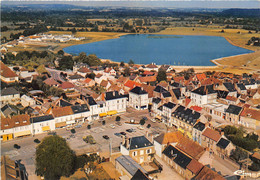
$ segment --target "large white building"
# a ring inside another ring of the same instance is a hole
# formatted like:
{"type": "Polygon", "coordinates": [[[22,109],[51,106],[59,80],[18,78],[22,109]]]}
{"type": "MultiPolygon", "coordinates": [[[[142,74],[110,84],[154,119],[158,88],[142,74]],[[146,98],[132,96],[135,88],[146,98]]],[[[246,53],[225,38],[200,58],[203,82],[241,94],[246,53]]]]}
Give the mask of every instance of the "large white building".
{"type": "Polygon", "coordinates": [[[216,102],[217,96],[217,92],[213,89],[213,85],[209,85],[205,86],[202,86],[196,89],[191,92],[191,99],[196,105],[200,106],[205,104],[214,103],[216,102]]]}
{"type": "Polygon", "coordinates": [[[140,110],[147,109],[148,107],[149,100],[148,97],[148,93],[140,87],[136,86],[136,87],[131,90],[130,89],[129,96],[129,106],[134,108],[138,110],[140,110]]]}

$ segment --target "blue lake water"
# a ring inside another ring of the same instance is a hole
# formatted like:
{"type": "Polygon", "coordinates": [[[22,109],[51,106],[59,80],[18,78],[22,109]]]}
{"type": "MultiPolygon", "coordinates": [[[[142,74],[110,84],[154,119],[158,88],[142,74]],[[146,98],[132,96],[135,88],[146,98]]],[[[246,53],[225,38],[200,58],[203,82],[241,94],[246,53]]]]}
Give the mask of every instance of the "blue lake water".
{"type": "Polygon", "coordinates": [[[114,61],[120,62],[122,61],[127,62],[131,59],[138,64],[148,64],[152,62],[159,64],[182,65],[205,66],[210,66],[215,65],[209,60],[230,56],[254,52],[246,49],[234,46],[231,44],[223,37],[209,36],[167,35],[154,35],[143,34],[139,35],[124,35],[119,38],[84,44],[70,46],[63,49],[66,53],[74,54],[78,54],[83,51],[87,54],[95,54],[102,59],[110,59],[114,61]]]}

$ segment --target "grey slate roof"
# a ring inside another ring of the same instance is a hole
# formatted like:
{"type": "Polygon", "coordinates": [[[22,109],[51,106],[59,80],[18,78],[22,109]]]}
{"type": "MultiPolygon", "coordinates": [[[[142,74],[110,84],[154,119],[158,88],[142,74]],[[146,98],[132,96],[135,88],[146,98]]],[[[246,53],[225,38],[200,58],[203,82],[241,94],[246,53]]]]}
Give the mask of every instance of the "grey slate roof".
{"type": "Polygon", "coordinates": [[[229,145],[230,141],[223,138],[222,137],[216,145],[221,148],[224,149],[229,145]]]}
{"type": "Polygon", "coordinates": [[[11,87],[7,87],[9,88],[5,88],[1,90],[1,96],[5,96],[17,94],[20,94],[19,91],[18,92],[15,88],[11,87]]]}
{"type": "Polygon", "coordinates": [[[1,110],[5,117],[7,117],[13,113],[16,114],[18,114],[18,110],[17,110],[13,108],[7,104],[5,105],[1,108],[1,110]]]}
{"type": "MultiPolygon", "coordinates": [[[[144,136],[135,136],[137,137],[133,137],[129,139],[129,150],[142,148],[145,147],[153,146],[153,144],[144,136]]],[[[126,147],[126,144],[125,145],[126,147]]]]}
{"type": "Polygon", "coordinates": [[[52,120],[55,118],[51,115],[43,115],[45,116],[40,116],[31,118],[30,121],[32,123],[42,122],[45,121],[52,120]]]}
{"type": "Polygon", "coordinates": [[[130,92],[140,95],[145,94],[149,94],[147,92],[140,87],[138,86],[137,86],[131,90],[130,91],[130,92]]]}
{"type": "Polygon", "coordinates": [[[159,86],[155,86],[157,87],[153,90],[156,92],[161,93],[168,92],[166,89],[161,86],[157,85],[159,86]]]}
{"type": "Polygon", "coordinates": [[[168,103],[164,103],[166,104],[162,105],[170,109],[174,108],[176,105],[176,104],[169,102],[168,103]]]}
{"type": "Polygon", "coordinates": [[[135,174],[138,170],[139,168],[143,173],[148,174],[148,172],[144,169],[135,161],[129,156],[127,155],[123,155],[121,156],[117,158],[116,157],[116,161],[122,165],[125,168],[126,172],[127,170],[133,177],[135,174]]]}
{"type": "Polygon", "coordinates": [[[229,93],[228,91],[217,90],[216,93],[217,91],[217,97],[220,98],[224,98],[225,99],[229,93]]]}
{"type": "Polygon", "coordinates": [[[97,104],[93,97],[91,96],[86,96],[82,95],[81,94],[80,99],[83,99],[87,101],[87,102],[90,106],[95,105],[97,104]]]}
{"type": "Polygon", "coordinates": [[[111,100],[115,99],[126,98],[124,96],[118,93],[118,91],[113,91],[109,92],[106,92],[105,99],[107,100],[111,100]]]}
{"type": "Polygon", "coordinates": [[[132,180],[150,180],[139,168],[137,171],[131,179],[132,180]]]}
{"type": "Polygon", "coordinates": [[[203,131],[205,128],[205,124],[201,122],[199,122],[195,124],[194,128],[200,131],[203,131]]]}
{"type": "Polygon", "coordinates": [[[181,88],[176,88],[178,89],[173,89],[172,91],[175,95],[178,100],[182,95],[180,89],[181,88]]]}
{"type": "Polygon", "coordinates": [[[229,82],[225,83],[222,84],[227,88],[227,89],[229,92],[233,92],[236,91],[236,90],[233,84],[229,82]]]}
{"type": "Polygon", "coordinates": [[[240,111],[241,113],[242,107],[234,105],[229,105],[228,109],[225,111],[232,114],[239,115],[240,111]]]}
{"type": "Polygon", "coordinates": [[[202,86],[192,91],[194,93],[201,95],[212,94],[217,92],[213,89],[213,85],[208,85],[206,86],[202,86]]]}
{"type": "Polygon", "coordinates": [[[246,90],[246,87],[243,85],[245,84],[239,83],[237,85],[240,90],[246,90]]]}
{"type": "Polygon", "coordinates": [[[85,104],[81,104],[83,105],[77,105],[71,106],[72,110],[74,114],[85,112],[89,111],[89,109],[87,105],[85,104]]]}
{"type": "Polygon", "coordinates": [[[152,100],[152,104],[153,103],[159,104],[161,101],[161,99],[159,98],[153,98],[152,100]]]}
{"type": "Polygon", "coordinates": [[[192,159],[184,154],[180,151],[174,147],[170,145],[168,146],[167,146],[163,152],[163,154],[167,156],[168,158],[173,159],[173,161],[181,167],[185,169],[186,169],[186,168],[191,161],[192,159]]]}
{"type": "Polygon", "coordinates": [[[180,105],[180,106],[171,114],[175,117],[191,125],[194,125],[197,121],[197,119],[199,119],[201,115],[200,113],[192,110],[188,108],[185,109],[185,107],[180,105]]]}

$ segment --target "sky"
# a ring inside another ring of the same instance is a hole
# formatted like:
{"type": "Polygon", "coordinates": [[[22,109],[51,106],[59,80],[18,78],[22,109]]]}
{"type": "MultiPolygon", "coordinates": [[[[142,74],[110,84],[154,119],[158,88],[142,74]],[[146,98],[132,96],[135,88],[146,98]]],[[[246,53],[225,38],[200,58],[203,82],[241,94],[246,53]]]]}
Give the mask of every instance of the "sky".
{"type": "Polygon", "coordinates": [[[145,0],[140,1],[132,0],[125,1],[117,0],[112,0],[114,1],[108,0],[105,1],[101,0],[90,0],[92,1],[81,0],[73,1],[65,0],[51,1],[53,0],[45,1],[38,1],[40,0],[32,1],[17,1],[5,0],[1,3],[8,4],[69,4],[87,6],[116,6],[137,7],[166,7],[187,8],[260,8],[260,0],[225,0],[227,1],[219,0],[184,0],[186,1],[180,0],[155,0],[157,1],[145,0]]]}

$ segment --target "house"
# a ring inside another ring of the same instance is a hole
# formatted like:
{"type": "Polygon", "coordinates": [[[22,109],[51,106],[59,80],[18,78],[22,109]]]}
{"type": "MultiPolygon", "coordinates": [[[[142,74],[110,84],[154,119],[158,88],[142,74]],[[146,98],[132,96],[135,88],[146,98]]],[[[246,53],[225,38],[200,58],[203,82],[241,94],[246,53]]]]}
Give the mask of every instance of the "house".
{"type": "Polygon", "coordinates": [[[72,83],[64,81],[65,82],[61,82],[63,83],[58,86],[58,87],[64,90],[65,91],[70,91],[74,90],[74,86],[75,87],[72,83]]]}
{"type": "Polygon", "coordinates": [[[90,117],[91,115],[89,108],[87,104],[82,104],[80,105],[75,105],[71,106],[71,108],[74,114],[75,121],[78,125],[78,123],[82,123],[86,121],[86,120],[90,120],[92,118],[90,117]]]}
{"type": "Polygon", "coordinates": [[[107,67],[104,71],[104,75],[108,76],[106,75],[115,76],[116,76],[116,72],[113,68],[109,68],[107,67]]]}
{"type": "Polygon", "coordinates": [[[30,105],[35,105],[36,103],[36,101],[32,98],[28,96],[24,95],[21,97],[21,103],[23,107],[32,106],[30,105]]]}
{"type": "Polygon", "coordinates": [[[185,97],[180,88],[174,88],[176,89],[171,89],[170,91],[172,98],[173,102],[179,104],[184,104],[185,98],[185,97]]]}
{"type": "Polygon", "coordinates": [[[260,110],[258,109],[244,108],[241,113],[240,115],[240,119],[239,124],[245,127],[256,130],[260,129],[260,110]]]}
{"type": "Polygon", "coordinates": [[[187,167],[192,160],[192,158],[187,155],[179,150],[179,149],[171,145],[168,145],[164,150],[162,153],[162,159],[169,165],[179,174],[184,177],[185,177],[185,174],[187,167]]]}
{"type": "Polygon", "coordinates": [[[143,77],[137,77],[139,78],[135,81],[142,84],[149,84],[157,82],[156,81],[156,76],[147,76],[143,77]]]}
{"type": "Polygon", "coordinates": [[[110,88],[108,87],[111,87],[111,83],[110,82],[106,80],[102,80],[100,84],[100,86],[104,87],[106,90],[110,88]]]}
{"type": "Polygon", "coordinates": [[[138,86],[140,87],[142,85],[139,83],[131,80],[127,80],[125,84],[124,85],[127,91],[129,91],[135,87],[138,86]]]}
{"type": "Polygon", "coordinates": [[[228,91],[230,93],[227,95],[232,96],[236,97],[237,95],[237,91],[234,85],[235,84],[233,84],[230,82],[227,82],[223,83],[224,84],[218,86],[217,88],[220,90],[228,91]]]}
{"type": "Polygon", "coordinates": [[[11,140],[11,139],[19,137],[31,135],[32,131],[31,130],[30,116],[26,114],[21,114],[23,115],[16,115],[11,117],[13,118],[1,118],[1,127],[0,134],[2,138],[3,141],[11,140]]]}
{"type": "Polygon", "coordinates": [[[143,175],[141,179],[138,180],[145,180],[147,177],[148,173],[148,172],[135,161],[128,155],[123,155],[117,158],[116,158],[115,162],[115,166],[118,172],[121,174],[122,178],[119,179],[121,179],[130,180],[135,179],[137,175],[140,176],[141,175],[138,175],[141,172],[144,176],[143,175]],[[144,178],[145,176],[146,178],[144,178]]]}
{"type": "Polygon", "coordinates": [[[112,115],[116,114],[120,112],[125,112],[126,110],[126,104],[127,98],[124,96],[118,93],[118,91],[112,91],[110,92],[106,92],[105,94],[105,98],[107,110],[107,113],[108,115],[112,115]]]}
{"type": "Polygon", "coordinates": [[[80,68],[76,71],[72,71],[75,73],[76,72],[80,75],[84,77],[86,77],[86,75],[92,73],[92,71],[88,68],[86,67],[82,67],[80,68]]]}
{"type": "Polygon", "coordinates": [[[213,89],[213,85],[209,85],[205,86],[202,86],[192,91],[191,92],[191,99],[196,105],[200,106],[205,104],[214,103],[216,101],[217,97],[217,92],[213,89]]]}
{"type": "Polygon", "coordinates": [[[152,64],[146,65],[147,66],[143,69],[146,71],[158,71],[158,66],[154,63],[150,63],[152,64]]]}
{"type": "Polygon", "coordinates": [[[45,115],[41,116],[33,117],[30,119],[30,121],[32,124],[32,129],[33,134],[38,134],[46,132],[53,131],[55,130],[55,120],[53,116],[51,115],[45,115]]]}
{"type": "Polygon", "coordinates": [[[107,77],[102,75],[103,74],[96,74],[96,75],[94,79],[97,84],[99,84],[103,81],[101,80],[107,80],[107,77]]]}
{"type": "Polygon", "coordinates": [[[55,120],[55,127],[58,128],[73,124],[75,124],[75,120],[73,111],[71,107],[72,106],[66,106],[64,107],[56,107],[52,109],[52,114],[55,120]]]}
{"type": "Polygon", "coordinates": [[[189,164],[188,164],[186,168],[185,175],[186,179],[191,179],[200,172],[200,170],[204,167],[203,164],[202,164],[198,161],[196,159],[192,159],[189,164]]]}
{"type": "Polygon", "coordinates": [[[148,97],[148,93],[142,88],[138,86],[136,86],[136,87],[129,91],[129,106],[134,108],[138,110],[143,110],[148,108],[148,102],[149,104],[148,97]]]}
{"type": "Polygon", "coordinates": [[[163,103],[166,103],[172,101],[171,93],[161,86],[158,85],[158,87],[157,85],[153,91],[153,95],[154,97],[158,97],[161,98],[163,103]]]}
{"type": "Polygon", "coordinates": [[[123,138],[122,142],[120,146],[120,152],[124,155],[128,155],[133,159],[140,164],[141,164],[144,162],[149,162],[153,160],[153,156],[155,153],[154,145],[144,136],[138,136],[130,138],[123,136],[123,138]]]}
{"type": "Polygon", "coordinates": [[[7,66],[1,61],[0,64],[1,71],[0,76],[1,81],[5,82],[6,83],[13,83],[17,81],[19,81],[18,75],[15,73],[7,66]]]}
{"type": "Polygon", "coordinates": [[[222,136],[222,134],[217,131],[210,128],[206,128],[204,132],[202,134],[202,143],[201,143],[203,147],[208,148],[211,153],[216,153],[217,146],[216,145],[222,136]]]}
{"type": "Polygon", "coordinates": [[[227,109],[226,111],[225,120],[233,123],[234,124],[240,124],[240,113],[241,113],[243,109],[242,107],[230,104],[227,109]]]}
{"type": "Polygon", "coordinates": [[[1,156],[1,179],[4,180],[24,180],[28,179],[28,172],[26,172],[26,168],[25,168],[24,164],[21,163],[21,160],[11,160],[8,156],[4,155],[5,156],[1,156]]]}
{"type": "Polygon", "coordinates": [[[171,117],[172,113],[174,110],[176,106],[177,105],[171,102],[167,102],[169,103],[164,103],[162,106],[162,111],[161,115],[162,119],[161,119],[163,123],[164,123],[171,127],[172,125],[171,119],[172,119],[171,117]]]}
{"type": "Polygon", "coordinates": [[[181,132],[179,131],[173,131],[175,132],[171,132],[163,133],[153,139],[153,141],[155,149],[156,154],[161,158],[162,157],[162,153],[164,149],[165,149],[168,144],[170,144],[174,146],[181,140],[183,136],[181,132]]]}
{"type": "Polygon", "coordinates": [[[151,111],[151,115],[154,117],[159,116],[157,118],[161,120],[161,114],[159,114],[158,109],[162,104],[162,100],[158,97],[156,98],[152,98],[152,104],[151,111]]]}
{"type": "Polygon", "coordinates": [[[9,117],[10,119],[13,115],[17,115],[18,114],[18,110],[12,107],[8,104],[7,104],[2,107],[1,108],[1,117],[5,117],[5,118],[9,117]]]}
{"type": "Polygon", "coordinates": [[[247,94],[247,90],[244,84],[242,83],[237,83],[236,85],[235,83],[235,87],[238,93],[241,94],[245,94],[246,95],[247,94]]]}
{"type": "Polygon", "coordinates": [[[225,180],[225,178],[223,176],[209,168],[210,167],[204,166],[193,179],[196,180],[225,180]]]}
{"type": "Polygon", "coordinates": [[[207,104],[203,105],[203,109],[213,117],[211,118],[219,118],[224,119],[225,117],[226,111],[228,107],[228,105],[220,103],[213,103],[211,104],[207,104]]]}
{"type": "Polygon", "coordinates": [[[16,89],[12,87],[7,87],[9,88],[5,88],[1,90],[1,95],[0,102],[4,104],[7,103],[16,105],[16,104],[20,103],[20,94],[16,89]]]}
{"type": "Polygon", "coordinates": [[[232,143],[232,142],[224,138],[221,138],[216,145],[217,149],[216,148],[217,155],[223,159],[226,157],[229,157],[232,150],[236,148],[235,147],[232,143]]]}
{"type": "Polygon", "coordinates": [[[83,81],[85,78],[82,76],[78,74],[74,74],[74,75],[69,76],[69,78],[68,78],[70,82],[74,82],[74,83],[79,81],[83,81]]]}
{"type": "Polygon", "coordinates": [[[99,118],[100,109],[99,106],[92,96],[87,96],[81,95],[80,97],[81,101],[82,99],[84,103],[88,104],[90,111],[90,120],[95,120],[99,118]]]}
{"type": "Polygon", "coordinates": [[[59,83],[58,82],[53,79],[55,78],[48,78],[42,82],[44,82],[44,83],[50,86],[54,86],[57,87],[61,84],[59,83]]]}
{"type": "Polygon", "coordinates": [[[199,120],[204,120],[202,114],[189,108],[184,108],[186,107],[179,105],[172,114],[172,122],[171,120],[172,125],[173,125],[178,128],[178,130],[184,133],[191,139],[192,139],[192,135],[193,127],[197,122],[199,120]]]}
{"type": "Polygon", "coordinates": [[[90,87],[95,85],[95,81],[93,79],[87,78],[83,81],[84,86],[86,87],[90,87]]]}
{"type": "Polygon", "coordinates": [[[193,141],[197,142],[201,145],[202,140],[201,137],[202,139],[202,134],[206,128],[206,124],[203,123],[199,121],[199,122],[196,123],[193,128],[192,133],[193,141]]]}

